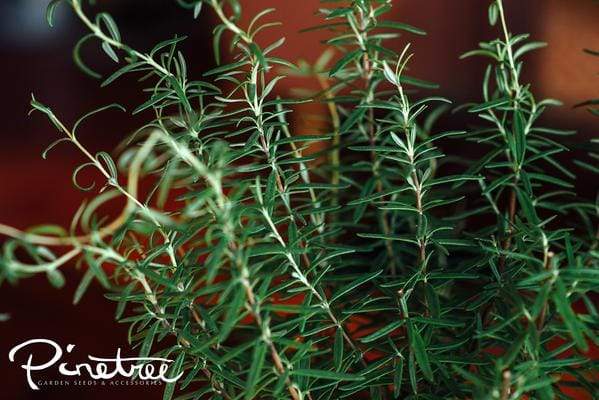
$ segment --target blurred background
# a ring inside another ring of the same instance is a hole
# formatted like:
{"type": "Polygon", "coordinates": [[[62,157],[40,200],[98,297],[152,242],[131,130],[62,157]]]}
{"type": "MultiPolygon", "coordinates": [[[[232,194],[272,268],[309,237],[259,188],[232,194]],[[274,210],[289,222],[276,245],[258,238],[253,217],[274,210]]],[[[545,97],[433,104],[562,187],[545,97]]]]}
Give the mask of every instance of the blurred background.
{"type": "MultiPolygon", "coordinates": [[[[58,146],[45,161],[40,154],[59,135],[40,114],[27,118],[31,93],[39,100],[51,106],[56,114],[69,124],[91,109],[117,101],[130,109],[144,101],[139,82],[126,78],[107,88],[99,89],[99,82],[82,74],[72,63],[72,47],[85,31],[65,5],[58,7],[54,29],[47,27],[44,16],[47,0],[1,0],[0,5],[0,71],[2,79],[0,102],[0,222],[22,228],[43,223],[68,225],[72,215],[87,194],[76,191],[71,182],[71,172],[81,161],[79,154],[70,146],[58,146]]],[[[73,268],[64,270],[68,282],[62,290],[52,289],[44,276],[21,281],[15,288],[4,283],[0,290],[0,314],[10,314],[10,320],[0,323],[0,374],[3,378],[2,399],[104,399],[108,394],[113,399],[162,399],[161,389],[144,387],[46,387],[36,393],[27,388],[23,371],[8,362],[7,353],[11,347],[26,340],[39,337],[52,339],[64,345],[75,343],[79,361],[88,355],[113,356],[118,346],[126,349],[127,327],[114,322],[115,305],[104,299],[101,287],[93,285],[78,306],[72,306],[72,296],[83,272],[73,268]]],[[[533,39],[548,42],[550,46],[528,56],[523,80],[530,82],[538,98],[550,97],[562,100],[565,106],[550,111],[544,118],[545,125],[578,131],[580,143],[598,135],[599,123],[583,109],[572,110],[573,105],[586,99],[599,97],[599,59],[583,54],[583,48],[599,49],[599,5],[591,0],[505,0],[510,29],[515,33],[530,32],[533,39]]],[[[412,41],[415,54],[410,75],[441,84],[441,95],[460,103],[480,100],[484,64],[474,59],[458,60],[459,55],[476,47],[479,41],[493,38],[498,34],[487,26],[487,0],[396,0],[395,19],[421,28],[429,32],[427,37],[404,36],[396,45],[399,49],[408,41],[412,41]]],[[[171,38],[176,34],[189,36],[182,46],[192,76],[196,78],[213,65],[210,31],[215,21],[207,6],[197,20],[171,0],[102,0],[91,11],[109,11],[118,23],[125,42],[140,50],[147,50],[159,41],[171,38]]],[[[246,17],[266,7],[277,7],[272,19],[283,21],[285,25],[266,31],[261,37],[261,43],[270,44],[284,35],[288,42],[277,54],[294,62],[301,58],[314,62],[325,48],[318,43],[329,35],[326,31],[299,33],[301,29],[316,25],[322,21],[313,13],[320,5],[318,0],[244,0],[246,17]]],[[[122,113],[109,113],[85,125],[79,136],[93,151],[110,150],[128,133],[143,123],[143,119],[122,113]]],[[[84,51],[87,63],[100,72],[108,73],[116,68],[96,49],[91,46],[84,51]]],[[[439,130],[463,128],[465,122],[459,114],[441,118],[439,130]]],[[[283,96],[294,86],[315,84],[286,78],[280,83],[279,90],[283,96]]],[[[594,193],[598,183],[582,177],[577,184],[581,192],[594,193]]],[[[306,121],[301,109],[294,112],[293,123],[300,128],[306,121]]],[[[309,112],[318,112],[319,105],[312,105],[309,112]]]]}

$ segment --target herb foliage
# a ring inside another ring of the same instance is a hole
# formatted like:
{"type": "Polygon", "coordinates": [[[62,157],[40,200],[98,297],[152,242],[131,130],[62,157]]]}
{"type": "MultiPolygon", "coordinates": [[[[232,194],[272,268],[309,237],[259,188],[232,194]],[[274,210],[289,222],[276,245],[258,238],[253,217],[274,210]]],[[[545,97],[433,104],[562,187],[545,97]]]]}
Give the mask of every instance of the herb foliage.
{"type": "Polygon", "coordinates": [[[113,74],[102,78],[102,87],[138,76],[145,98],[132,112],[147,115],[149,121],[126,139],[117,159],[107,152],[90,153],[77,136],[80,123],[100,112],[125,111],[119,103],[101,107],[68,126],[47,106],[32,97],[32,109],[45,115],[61,135],[43,154],[60,144],[69,144],[85,155],[86,161],[73,172],[73,185],[94,195],[79,208],[68,230],[49,225],[27,233],[0,224],[0,233],[12,237],[4,245],[0,261],[1,278],[11,282],[41,272],[57,287],[65,283],[60,268],[75,261],[88,267],[74,297],[76,304],[95,278],[107,289],[107,297],[116,303],[116,319],[129,324],[129,342],[142,356],[155,355],[173,359],[172,376],[184,372],[182,380],[165,388],[164,399],[233,399],[272,398],[311,399],[370,398],[474,399],[567,398],[560,389],[570,385],[596,394],[596,363],[584,355],[591,343],[597,343],[598,314],[593,299],[599,283],[597,241],[597,205],[573,192],[577,165],[597,174],[596,157],[567,164],[556,157],[569,149],[561,139],[572,133],[539,125],[539,117],[560,102],[551,99],[537,100],[521,76],[526,54],[546,44],[509,32],[502,1],[491,1],[488,18],[499,36],[461,57],[481,56],[488,60],[481,99],[455,109],[478,116],[478,128],[438,133],[434,123],[451,101],[440,96],[424,97],[419,89],[434,90],[436,85],[408,75],[411,56],[409,42],[397,53],[387,44],[426,33],[414,26],[388,19],[393,0],[323,1],[321,28],[332,33],[326,44],[341,54],[335,62],[329,50],[313,65],[295,65],[276,56],[285,39],[262,44],[259,32],[274,25],[266,8],[243,27],[239,0],[177,0],[195,16],[212,11],[221,22],[214,30],[214,49],[218,67],[195,76],[178,48],[182,36],[162,41],[146,53],[127,45],[111,15],[101,12],[94,15],[81,0],[51,0],[46,17],[51,26],[56,6],[69,6],[89,32],[75,47],[74,59],[84,73],[101,78],[79,55],[83,44],[96,43],[117,66],[113,74]],[[327,102],[331,131],[325,134],[298,132],[286,121],[294,104],[310,101],[327,102]],[[323,91],[303,99],[283,99],[274,93],[285,72],[318,78],[323,91]],[[458,154],[445,155],[441,147],[449,141],[475,142],[483,155],[475,161],[458,154]],[[111,222],[101,215],[101,206],[118,198],[127,200],[121,214],[111,222]],[[104,179],[88,186],[80,182],[79,173],[88,168],[97,170],[104,179]],[[152,183],[151,190],[140,190],[142,181],[152,183]],[[326,144],[313,152],[312,143],[326,144]],[[109,276],[104,267],[116,266],[109,276]]]}

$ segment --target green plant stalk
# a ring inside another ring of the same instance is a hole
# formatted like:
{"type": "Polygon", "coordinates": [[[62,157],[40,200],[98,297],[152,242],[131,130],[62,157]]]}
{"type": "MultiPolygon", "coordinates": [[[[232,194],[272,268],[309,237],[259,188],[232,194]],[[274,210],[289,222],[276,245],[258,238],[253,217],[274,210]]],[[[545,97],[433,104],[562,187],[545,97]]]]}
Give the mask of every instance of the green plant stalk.
{"type": "MultiPolygon", "coordinates": [[[[294,217],[291,211],[291,205],[281,179],[279,169],[277,168],[275,160],[271,158],[269,150],[270,145],[267,141],[262,119],[262,113],[263,98],[258,102],[258,76],[260,65],[257,59],[251,58],[251,77],[250,84],[252,84],[256,91],[254,100],[251,99],[246,88],[246,99],[248,99],[248,105],[252,110],[256,118],[256,128],[260,134],[261,148],[267,159],[267,163],[272,166],[272,170],[276,177],[276,182],[279,195],[284,202],[289,214],[288,218],[294,222],[294,217]]],[[[341,331],[344,339],[353,351],[359,350],[345,330],[342,323],[334,314],[330,307],[328,302],[319,292],[315,287],[311,285],[299,266],[290,252],[286,251],[285,255],[293,269],[299,282],[308,289],[319,302],[321,307],[324,309],[331,320],[341,331]]],[[[266,207],[262,207],[262,213],[267,223],[276,239],[284,249],[288,249],[288,245],[279,232],[271,216],[266,207]]],[[[223,16],[227,23],[223,20],[227,28],[235,33],[244,31],[230,22],[217,2],[213,1],[211,5],[219,10],[217,13],[222,21],[223,16]],[[233,24],[236,28],[232,29],[233,24]]],[[[311,262],[305,253],[303,258],[308,269],[312,267],[311,262]]],[[[363,358],[361,358],[362,362],[365,365],[363,358]]]]}
{"type": "MultiPolygon", "coordinates": [[[[287,373],[286,369],[283,364],[280,354],[273,342],[268,324],[262,317],[260,310],[260,305],[256,299],[257,297],[249,280],[250,275],[247,264],[244,259],[239,255],[240,251],[235,241],[234,230],[228,217],[229,209],[229,201],[223,191],[221,183],[208,170],[190,151],[181,147],[178,143],[171,139],[168,135],[164,135],[168,144],[182,159],[196,170],[200,175],[204,176],[206,180],[211,186],[216,196],[218,206],[221,212],[224,223],[223,229],[228,239],[228,245],[230,250],[229,257],[232,264],[236,266],[241,276],[240,282],[244,290],[249,307],[248,308],[258,327],[262,333],[262,337],[269,349],[278,374],[282,375],[287,373]]],[[[299,400],[301,396],[297,388],[293,383],[290,378],[286,378],[285,382],[292,400],[299,400]]]]}
{"type": "Polygon", "coordinates": [[[143,60],[149,65],[164,76],[173,77],[172,73],[156,62],[153,58],[146,54],[139,52],[120,42],[108,36],[96,25],[92,23],[83,11],[81,7],[81,0],[70,0],[70,4],[78,17],[97,38],[113,47],[129,52],[134,56],[143,60]]]}
{"type": "MultiPolygon", "coordinates": [[[[518,73],[515,64],[512,47],[510,41],[510,35],[507,26],[503,4],[503,0],[497,0],[497,4],[498,8],[503,32],[506,43],[508,58],[512,80],[514,106],[517,110],[519,101],[521,86],[520,88],[518,73]]],[[[508,251],[511,245],[511,239],[514,220],[517,211],[516,206],[516,193],[514,188],[510,188],[508,219],[509,226],[507,234],[502,246],[504,251],[508,251]]],[[[500,272],[504,271],[505,267],[506,258],[504,255],[500,258],[499,265],[500,272]]],[[[519,175],[519,171],[520,165],[518,169],[514,171],[515,175],[514,185],[518,185],[519,175]]]]}
{"type": "MultiPolygon", "coordinates": [[[[399,94],[402,115],[404,127],[404,135],[407,143],[408,159],[412,172],[410,185],[413,191],[418,215],[418,226],[424,225],[423,189],[423,185],[418,175],[418,170],[415,157],[416,135],[409,121],[412,120],[411,113],[411,109],[408,97],[405,94],[400,79],[405,68],[412,55],[405,55],[410,45],[407,45],[399,58],[395,72],[396,80],[395,84],[399,94]]],[[[426,273],[426,264],[427,256],[426,252],[427,242],[426,232],[423,232],[424,237],[417,237],[418,245],[418,264],[420,269],[426,273]]]]}
{"type": "MultiPolygon", "coordinates": [[[[364,100],[364,104],[368,105],[373,101],[374,97],[372,81],[374,69],[366,47],[368,40],[368,34],[366,29],[374,18],[374,9],[369,3],[370,11],[366,16],[363,11],[359,6],[359,29],[352,20],[353,14],[349,14],[348,21],[363,53],[362,60],[362,77],[367,95],[364,100]]],[[[371,147],[376,145],[376,134],[377,130],[374,114],[374,108],[368,107],[367,128],[366,128],[371,147]]],[[[374,150],[370,153],[372,168],[372,173],[376,180],[376,190],[379,194],[383,193],[383,186],[379,171],[379,165],[380,161],[376,152],[374,150]]],[[[389,268],[392,276],[397,275],[397,268],[392,243],[388,240],[384,240],[385,247],[389,264],[389,268]]],[[[383,211],[378,215],[379,223],[385,235],[389,235],[392,233],[388,220],[387,212],[383,211]]],[[[374,53],[378,56],[378,51],[374,53]]]]}

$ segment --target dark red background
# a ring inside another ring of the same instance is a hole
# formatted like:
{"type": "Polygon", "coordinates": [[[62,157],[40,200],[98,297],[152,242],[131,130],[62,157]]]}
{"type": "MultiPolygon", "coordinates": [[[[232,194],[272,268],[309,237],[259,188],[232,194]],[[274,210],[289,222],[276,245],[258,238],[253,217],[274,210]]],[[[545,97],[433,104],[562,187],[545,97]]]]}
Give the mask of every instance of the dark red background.
{"type": "MultiPolygon", "coordinates": [[[[51,30],[45,26],[42,2],[35,0],[2,0],[0,5],[0,67],[2,80],[0,141],[0,221],[21,228],[42,223],[68,224],[84,195],[73,188],[70,175],[81,159],[75,149],[61,145],[44,161],[40,155],[46,145],[58,136],[41,115],[26,118],[30,93],[51,106],[68,124],[90,109],[116,101],[131,109],[144,100],[135,81],[125,79],[113,87],[99,89],[98,82],[81,75],[70,59],[71,48],[83,30],[65,7],[58,12],[57,27],[51,30]]],[[[126,348],[126,326],[114,322],[114,305],[105,299],[100,287],[94,284],[77,307],[70,303],[82,272],[66,267],[67,285],[61,290],[52,289],[43,276],[22,281],[15,288],[4,284],[0,291],[0,313],[10,313],[11,320],[0,323],[0,373],[3,383],[2,399],[81,399],[130,398],[161,399],[161,390],[153,388],[51,388],[35,393],[27,388],[23,371],[8,362],[7,354],[11,347],[28,339],[40,337],[56,340],[65,347],[69,342],[77,345],[79,361],[87,355],[110,356],[120,347],[126,348]]],[[[590,0],[510,0],[505,2],[511,29],[515,32],[531,32],[534,39],[548,41],[551,46],[531,56],[525,74],[538,95],[563,99],[566,106],[549,114],[544,121],[556,127],[579,130],[582,140],[596,135],[597,123],[582,110],[571,110],[572,105],[586,98],[599,97],[596,73],[599,69],[596,59],[582,54],[582,48],[599,45],[598,17],[599,7],[590,0]]],[[[430,33],[427,38],[413,38],[416,55],[411,68],[415,76],[440,83],[443,94],[457,103],[479,99],[483,65],[479,62],[457,60],[460,54],[475,47],[479,40],[495,37],[486,22],[487,0],[397,0],[397,20],[421,27],[430,33]]],[[[175,33],[191,36],[183,46],[192,75],[199,77],[201,72],[213,64],[208,35],[213,19],[206,9],[199,21],[192,20],[190,13],[177,7],[174,1],[113,0],[100,2],[99,8],[110,10],[119,24],[126,41],[143,50],[175,33]]],[[[247,15],[267,5],[279,9],[273,16],[286,24],[262,36],[264,44],[283,36],[288,38],[287,45],[280,55],[294,61],[301,57],[313,61],[322,51],[317,42],[327,36],[320,33],[299,34],[298,30],[321,22],[312,12],[319,6],[318,0],[246,0],[247,15]]],[[[80,137],[92,150],[111,150],[118,140],[144,121],[124,114],[110,113],[85,126],[80,137]]],[[[98,51],[90,50],[87,54],[89,62],[105,73],[114,68],[98,51]]],[[[576,183],[583,192],[591,193],[598,188],[596,182],[583,180],[576,183]]],[[[445,117],[440,129],[464,125],[459,117],[445,117]]],[[[287,80],[280,85],[283,93],[294,85],[311,83],[287,80]]],[[[293,121],[300,126],[304,122],[299,109],[293,121]]]]}

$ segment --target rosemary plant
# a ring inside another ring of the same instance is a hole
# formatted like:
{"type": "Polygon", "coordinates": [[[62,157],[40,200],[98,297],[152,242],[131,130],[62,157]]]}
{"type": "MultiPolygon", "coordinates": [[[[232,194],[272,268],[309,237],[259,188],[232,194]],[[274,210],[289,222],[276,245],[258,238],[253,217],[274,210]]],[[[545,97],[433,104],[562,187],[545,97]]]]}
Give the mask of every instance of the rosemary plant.
{"type": "MultiPolygon", "coordinates": [[[[56,127],[60,136],[46,151],[65,142],[83,154],[87,161],[73,172],[74,186],[93,195],[75,214],[69,229],[54,227],[25,232],[0,224],[0,232],[7,237],[0,260],[0,277],[11,283],[36,273],[45,273],[56,287],[64,283],[60,269],[76,262],[86,269],[74,298],[76,304],[95,278],[107,289],[107,297],[117,303],[115,318],[130,325],[129,342],[144,357],[150,354],[173,359],[170,376],[183,374],[181,380],[165,385],[164,399],[338,399],[342,398],[403,399],[471,399],[568,398],[562,389],[568,385],[596,394],[596,363],[584,354],[597,339],[598,315],[592,298],[599,284],[597,241],[597,206],[574,193],[575,163],[564,162],[566,132],[538,125],[539,117],[558,100],[537,100],[521,76],[525,54],[545,45],[509,31],[502,0],[491,0],[488,17],[499,36],[463,56],[485,56],[490,62],[483,79],[482,101],[455,108],[478,116],[480,126],[462,131],[437,132],[434,121],[452,102],[440,96],[426,96],[436,85],[407,75],[412,55],[403,35],[425,35],[421,29],[386,18],[395,2],[391,0],[323,0],[322,25],[309,29],[325,29],[333,34],[326,43],[342,55],[328,67],[333,53],[329,49],[313,67],[303,62],[299,68],[275,55],[285,39],[263,44],[258,33],[272,26],[267,8],[242,26],[240,0],[177,0],[195,16],[210,11],[221,21],[214,31],[215,68],[196,76],[177,47],[184,37],[173,37],[145,52],[128,46],[110,14],[95,13],[81,0],[51,0],[47,14],[51,26],[56,6],[69,6],[89,32],[75,47],[75,61],[85,73],[99,78],[79,53],[85,42],[95,42],[118,67],[102,81],[102,87],[136,75],[146,99],[132,111],[147,116],[149,121],[124,140],[117,153],[91,153],[77,135],[81,122],[100,112],[126,111],[117,103],[95,109],[70,126],[34,97],[30,104],[56,127]],[[330,133],[296,132],[286,119],[295,104],[313,100],[328,104],[330,133]],[[302,100],[279,98],[275,87],[285,72],[315,77],[323,90],[302,100]],[[453,140],[474,142],[483,157],[471,161],[463,154],[444,155],[443,145],[453,140]],[[101,212],[102,206],[119,198],[127,201],[119,217],[109,221],[101,212]],[[98,171],[102,180],[85,187],[78,175],[87,168],[98,171]],[[222,41],[230,37],[228,57],[221,55],[222,41]],[[315,143],[325,144],[316,153],[309,148],[315,143]],[[400,53],[387,45],[402,42],[400,53]]],[[[597,173],[593,161],[576,163],[597,173]]]]}

